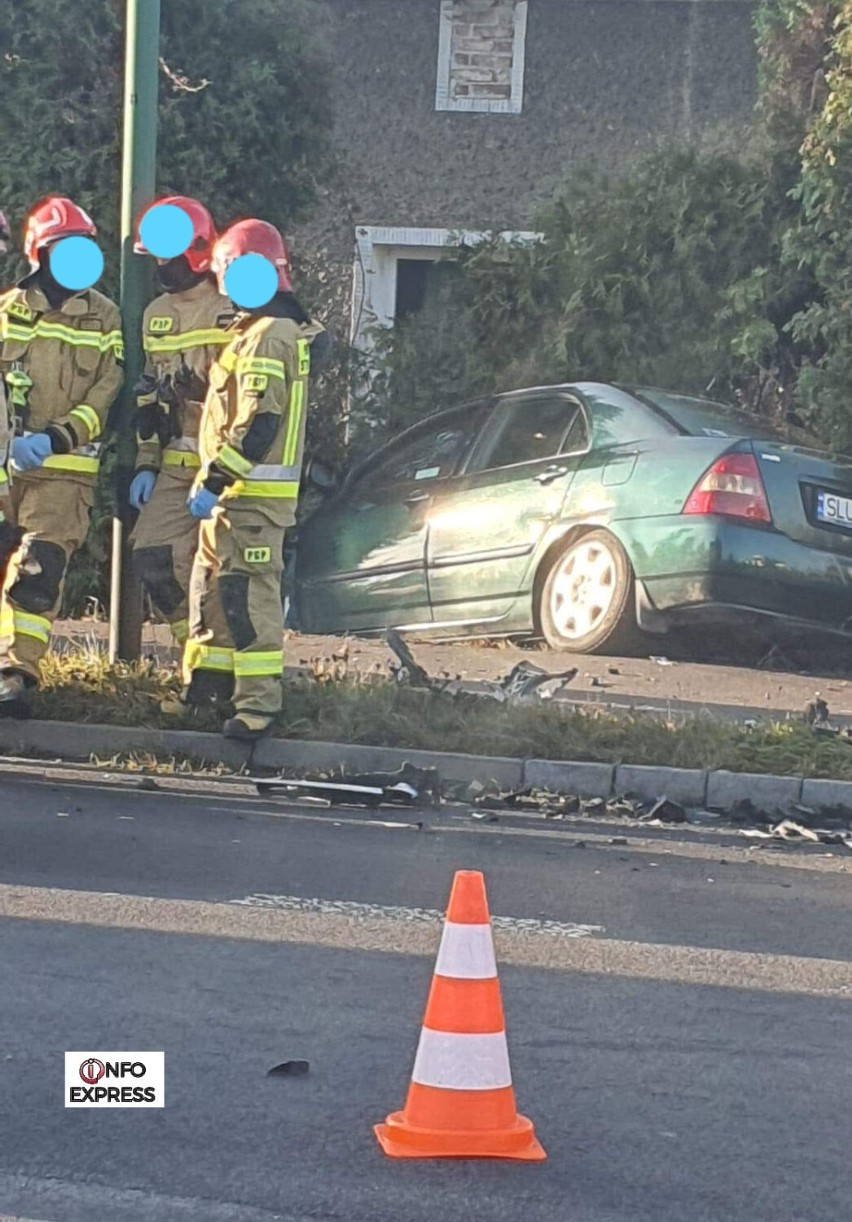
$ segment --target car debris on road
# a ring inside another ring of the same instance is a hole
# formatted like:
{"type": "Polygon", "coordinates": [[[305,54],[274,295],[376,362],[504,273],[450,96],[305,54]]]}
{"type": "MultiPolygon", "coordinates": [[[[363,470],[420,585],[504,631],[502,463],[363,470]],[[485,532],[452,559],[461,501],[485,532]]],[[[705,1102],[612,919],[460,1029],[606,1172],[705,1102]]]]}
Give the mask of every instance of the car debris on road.
{"type": "Polygon", "coordinates": [[[441,779],[437,769],[417,767],[405,761],[397,771],[344,775],[316,779],[288,777],[284,775],[252,778],[252,782],[261,797],[279,793],[289,798],[322,799],[329,805],[350,805],[375,807],[386,804],[408,806],[421,802],[431,805],[441,805],[441,779]]]}
{"type": "MultiPolygon", "coordinates": [[[[426,805],[438,808],[444,804],[467,809],[470,818],[481,823],[497,823],[503,817],[539,818],[553,823],[595,821],[643,829],[669,829],[677,827],[711,828],[719,832],[728,828],[761,847],[806,846],[810,844],[836,845],[852,850],[852,809],[815,809],[796,803],[787,814],[758,807],[750,798],[739,798],[727,811],[688,806],[663,794],[655,798],[642,798],[621,793],[606,799],[552,791],[533,786],[516,790],[504,788],[494,780],[444,780],[436,768],[420,768],[406,761],[398,770],[363,773],[323,773],[316,777],[284,775],[248,778],[261,797],[280,795],[284,800],[322,802],[326,807],[347,806],[375,809],[384,806],[415,808],[426,805]]],[[[391,826],[411,827],[409,823],[391,826]]]]}
{"type": "Polygon", "coordinates": [[[673,824],[682,824],[687,822],[687,812],[684,806],[663,796],[653,805],[646,815],[639,817],[648,823],[673,824]]]}
{"type": "Polygon", "coordinates": [[[806,843],[839,845],[852,850],[852,831],[848,831],[813,828],[789,819],[784,819],[765,830],[756,828],[740,828],[738,834],[748,839],[764,842],[765,847],[780,847],[784,842],[798,844],[806,843]]]}
{"type": "Polygon", "coordinates": [[[310,1070],[309,1062],[305,1060],[291,1060],[280,1063],[267,1071],[267,1077],[303,1077],[308,1075],[310,1070]]]}
{"type": "Polygon", "coordinates": [[[407,644],[396,630],[389,628],[386,633],[387,643],[400,663],[392,668],[392,673],[398,682],[428,689],[436,693],[453,697],[465,696],[495,700],[500,703],[513,704],[551,700],[559,696],[576,677],[578,673],[576,666],[561,672],[552,673],[528,661],[521,661],[505,676],[498,680],[478,680],[475,687],[463,681],[460,675],[455,678],[431,676],[415,659],[407,644]]]}

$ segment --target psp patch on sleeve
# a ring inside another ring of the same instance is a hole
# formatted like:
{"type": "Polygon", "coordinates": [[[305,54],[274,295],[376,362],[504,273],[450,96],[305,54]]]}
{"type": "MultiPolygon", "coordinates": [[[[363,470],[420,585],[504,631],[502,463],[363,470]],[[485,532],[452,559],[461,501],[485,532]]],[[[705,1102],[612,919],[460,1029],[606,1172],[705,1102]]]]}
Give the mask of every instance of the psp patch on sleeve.
{"type": "Polygon", "coordinates": [[[10,316],[21,322],[32,322],[34,317],[33,312],[24,302],[12,301],[5,308],[5,312],[10,316]]]}
{"type": "Polygon", "coordinates": [[[242,388],[245,393],[257,397],[261,397],[267,389],[268,385],[268,376],[264,374],[244,374],[242,380],[242,388]]]}

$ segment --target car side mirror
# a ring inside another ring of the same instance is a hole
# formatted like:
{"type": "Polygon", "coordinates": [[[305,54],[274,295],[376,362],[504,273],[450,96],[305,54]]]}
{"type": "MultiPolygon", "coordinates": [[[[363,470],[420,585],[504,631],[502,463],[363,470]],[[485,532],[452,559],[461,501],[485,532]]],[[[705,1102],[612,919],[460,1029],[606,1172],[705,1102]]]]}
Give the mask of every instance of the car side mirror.
{"type": "Polygon", "coordinates": [[[316,459],[311,459],[308,464],[306,472],[307,481],[318,491],[325,496],[335,492],[339,486],[339,476],[334,468],[316,459]]]}

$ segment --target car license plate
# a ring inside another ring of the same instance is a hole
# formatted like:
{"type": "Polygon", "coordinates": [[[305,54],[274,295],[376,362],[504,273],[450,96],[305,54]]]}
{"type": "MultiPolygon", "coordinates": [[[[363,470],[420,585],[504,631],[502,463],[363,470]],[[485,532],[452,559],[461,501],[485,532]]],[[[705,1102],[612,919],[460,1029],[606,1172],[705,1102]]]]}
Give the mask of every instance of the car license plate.
{"type": "Polygon", "coordinates": [[[816,515],[818,521],[847,528],[852,530],[852,499],[821,490],[817,492],[816,515]]]}

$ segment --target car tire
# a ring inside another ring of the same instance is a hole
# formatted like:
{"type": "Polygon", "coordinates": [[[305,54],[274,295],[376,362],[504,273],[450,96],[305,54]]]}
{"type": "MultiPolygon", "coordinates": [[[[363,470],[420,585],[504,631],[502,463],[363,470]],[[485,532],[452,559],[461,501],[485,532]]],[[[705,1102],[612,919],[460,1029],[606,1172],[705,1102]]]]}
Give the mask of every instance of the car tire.
{"type": "Polygon", "coordinates": [[[636,620],[634,574],[625,550],[616,538],[605,530],[594,530],[577,537],[562,550],[551,566],[541,587],[538,610],[540,629],[548,645],[555,650],[579,653],[629,653],[638,643],[640,636],[636,620]]]}

